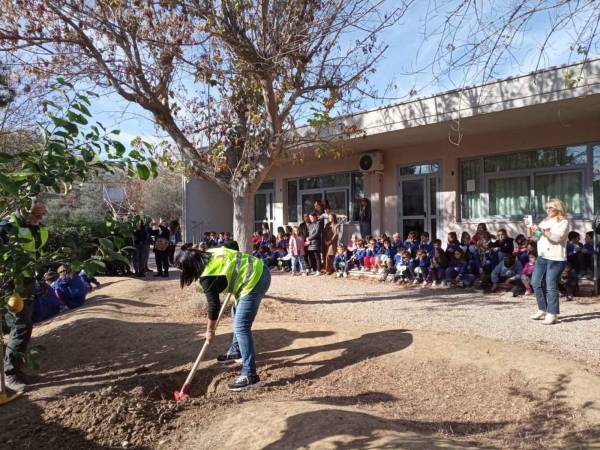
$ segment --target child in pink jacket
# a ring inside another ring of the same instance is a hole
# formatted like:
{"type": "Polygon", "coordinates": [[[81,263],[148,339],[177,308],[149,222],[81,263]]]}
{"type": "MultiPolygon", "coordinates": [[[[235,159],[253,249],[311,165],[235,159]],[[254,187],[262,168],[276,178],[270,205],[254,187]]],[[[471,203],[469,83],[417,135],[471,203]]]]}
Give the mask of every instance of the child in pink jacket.
{"type": "Polygon", "coordinates": [[[297,226],[294,226],[289,242],[289,254],[291,257],[291,269],[292,267],[291,276],[299,275],[301,272],[305,277],[307,274],[306,265],[304,256],[305,254],[305,239],[297,226]],[[299,271],[296,269],[299,265],[299,271]]]}
{"type": "Polygon", "coordinates": [[[534,292],[531,286],[531,279],[535,266],[536,258],[536,254],[530,252],[528,256],[529,260],[524,266],[521,273],[521,280],[526,289],[525,292],[525,296],[530,295],[534,292]]]}

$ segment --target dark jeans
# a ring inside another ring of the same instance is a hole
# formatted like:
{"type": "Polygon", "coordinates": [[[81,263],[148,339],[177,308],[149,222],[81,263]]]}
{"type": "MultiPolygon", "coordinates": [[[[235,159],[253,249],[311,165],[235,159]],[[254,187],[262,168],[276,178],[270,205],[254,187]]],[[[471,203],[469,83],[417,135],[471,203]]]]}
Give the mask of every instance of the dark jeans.
{"type": "Polygon", "coordinates": [[[361,236],[362,239],[366,239],[367,236],[371,235],[371,223],[370,221],[368,222],[360,222],[359,225],[361,236]]]}
{"type": "Polygon", "coordinates": [[[317,250],[308,250],[307,254],[308,258],[308,262],[309,268],[313,271],[320,272],[321,268],[321,252],[317,250]]]}
{"type": "Polygon", "coordinates": [[[4,364],[4,370],[7,375],[14,374],[19,371],[31,337],[33,326],[32,316],[33,308],[33,303],[30,298],[25,301],[24,309],[18,314],[7,312],[5,314],[5,320],[9,330],[9,337],[5,351],[4,364]]]}
{"type": "Polygon", "coordinates": [[[133,258],[133,266],[135,274],[143,274],[145,271],[145,262],[144,260],[145,244],[135,244],[135,250],[133,258]]]}
{"type": "Polygon", "coordinates": [[[170,265],[174,265],[175,253],[176,248],[176,244],[169,244],[169,246],[167,250],[168,254],[168,261],[170,265]]]}
{"type": "Polygon", "coordinates": [[[232,343],[227,353],[233,355],[240,354],[242,358],[242,364],[241,375],[244,376],[256,375],[256,357],[251,328],[263,297],[270,287],[271,277],[269,270],[265,266],[261,277],[256,285],[251,292],[241,297],[232,310],[233,322],[233,338],[232,343]]]}
{"type": "Polygon", "coordinates": [[[551,314],[558,315],[560,310],[559,305],[559,295],[558,286],[561,274],[566,263],[565,261],[558,261],[548,260],[540,256],[536,261],[535,268],[533,273],[531,282],[536,298],[539,310],[544,311],[551,314]],[[545,289],[543,284],[545,281],[545,289]]]}
{"type": "Polygon", "coordinates": [[[168,274],[169,266],[168,254],[168,250],[163,251],[155,250],[155,257],[157,268],[157,270],[159,274],[168,274]]]}

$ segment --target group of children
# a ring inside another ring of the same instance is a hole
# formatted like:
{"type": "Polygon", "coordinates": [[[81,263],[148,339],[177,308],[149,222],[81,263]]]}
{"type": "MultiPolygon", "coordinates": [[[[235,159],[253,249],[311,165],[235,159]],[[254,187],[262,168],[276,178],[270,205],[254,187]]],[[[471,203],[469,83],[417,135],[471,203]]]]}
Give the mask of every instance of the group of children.
{"type": "Polygon", "coordinates": [[[37,323],[54,316],[65,310],[76,308],[84,304],[87,294],[92,290],[92,286],[99,286],[100,284],[96,278],[88,276],[83,269],[74,274],[67,265],[61,265],[57,271],[48,271],[44,276],[44,281],[38,284],[32,306],[32,317],[33,323],[37,323]]]}
{"type": "MultiPolygon", "coordinates": [[[[522,294],[529,295],[533,293],[531,281],[537,257],[536,242],[521,234],[514,238],[510,237],[505,229],[499,229],[495,236],[489,232],[482,222],[473,236],[464,231],[459,238],[456,232],[449,232],[444,246],[440,239],[431,240],[428,233],[409,232],[405,240],[397,232],[390,238],[384,234],[378,238],[368,236],[363,240],[356,233],[347,245],[339,244],[333,261],[336,277],[347,277],[350,270],[379,273],[379,281],[384,282],[389,279],[400,285],[408,284],[425,286],[466,287],[476,286],[486,290],[508,289],[515,296],[522,294]]],[[[269,268],[292,272],[291,275],[311,275],[305,260],[305,240],[300,227],[279,227],[277,235],[273,236],[266,229],[253,235],[254,250],[253,255],[262,259],[269,268]]],[[[583,244],[579,232],[571,231],[568,236],[567,255],[567,264],[561,276],[560,286],[569,301],[577,294],[579,278],[593,276],[593,257],[594,253],[593,232],[586,233],[583,244]]]]}

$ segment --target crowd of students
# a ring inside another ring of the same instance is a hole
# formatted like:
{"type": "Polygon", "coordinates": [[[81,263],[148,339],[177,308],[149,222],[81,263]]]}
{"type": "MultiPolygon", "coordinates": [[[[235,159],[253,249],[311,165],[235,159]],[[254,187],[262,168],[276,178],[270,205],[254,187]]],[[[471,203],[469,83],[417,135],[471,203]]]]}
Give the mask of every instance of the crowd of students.
{"type": "MultiPolygon", "coordinates": [[[[493,291],[506,290],[514,295],[533,295],[531,280],[537,257],[536,242],[521,234],[511,238],[505,229],[499,229],[495,235],[489,232],[485,223],[479,224],[475,234],[449,232],[445,242],[439,239],[431,239],[428,233],[409,232],[405,240],[396,232],[390,237],[384,234],[378,237],[368,236],[363,239],[356,233],[347,244],[340,243],[335,214],[315,212],[304,216],[304,222],[298,226],[279,227],[273,235],[266,224],[253,235],[253,255],[260,258],[273,270],[288,271],[291,275],[316,276],[335,273],[336,277],[347,277],[351,270],[376,273],[380,282],[391,281],[401,286],[412,285],[435,287],[475,287],[493,291]]],[[[567,300],[571,300],[577,293],[580,279],[584,277],[593,278],[593,231],[587,232],[582,243],[579,232],[571,231],[568,236],[567,253],[567,262],[560,278],[560,287],[567,300]]]]}
{"type": "Polygon", "coordinates": [[[43,282],[40,282],[36,287],[36,294],[33,301],[32,310],[32,317],[33,323],[37,323],[54,316],[65,310],[74,309],[83,305],[87,295],[93,287],[101,285],[96,278],[88,276],[83,269],[75,274],[71,270],[68,265],[61,265],[57,271],[48,271],[44,276],[43,282]]]}

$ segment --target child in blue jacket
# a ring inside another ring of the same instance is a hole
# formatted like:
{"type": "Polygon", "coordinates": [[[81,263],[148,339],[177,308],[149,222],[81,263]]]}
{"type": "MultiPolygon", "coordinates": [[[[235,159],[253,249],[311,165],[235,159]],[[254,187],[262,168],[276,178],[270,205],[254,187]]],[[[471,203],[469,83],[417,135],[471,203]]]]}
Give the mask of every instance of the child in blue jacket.
{"type": "Polygon", "coordinates": [[[347,249],[343,244],[338,245],[336,254],[333,260],[333,266],[335,271],[338,278],[343,277],[347,277],[350,266],[349,264],[349,260],[347,252],[347,249]]]}
{"type": "Polygon", "coordinates": [[[446,270],[446,276],[444,282],[444,286],[450,287],[454,282],[458,285],[464,287],[468,287],[472,285],[475,279],[475,275],[470,272],[468,263],[466,260],[464,253],[460,248],[456,248],[453,252],[448,266],[446,270]]]}

